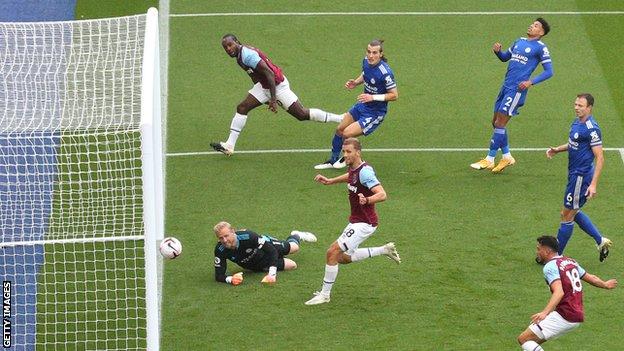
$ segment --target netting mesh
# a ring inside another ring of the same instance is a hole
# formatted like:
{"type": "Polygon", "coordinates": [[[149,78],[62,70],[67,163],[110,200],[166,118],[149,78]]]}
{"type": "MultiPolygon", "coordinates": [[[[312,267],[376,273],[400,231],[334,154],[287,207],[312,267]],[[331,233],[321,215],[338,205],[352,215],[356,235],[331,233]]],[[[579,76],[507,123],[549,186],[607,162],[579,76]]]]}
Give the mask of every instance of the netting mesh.
{"type": "Polygon", "coordinates": [[[145,349],[145,299],[141,143],[139,128],[141,116],[141,76],[146,16],[86,21],[38,23],[0,23],[0,229],[1,233],[0,270],[3,280],[12,282],[12,348],[26,350],[38,349],[115,350],[145,349]]]}

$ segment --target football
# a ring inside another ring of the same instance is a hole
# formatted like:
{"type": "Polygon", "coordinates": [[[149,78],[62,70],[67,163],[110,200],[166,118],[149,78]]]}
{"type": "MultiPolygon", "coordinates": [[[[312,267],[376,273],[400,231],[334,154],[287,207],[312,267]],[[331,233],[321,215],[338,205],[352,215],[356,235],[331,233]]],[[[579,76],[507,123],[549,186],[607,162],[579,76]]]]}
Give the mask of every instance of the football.
{"type": "Polygon", "coordinates": [[[162,256],[169,259],[174,259],[181,255],[182,250],[182,246],[181,242],[177,239],[173,237],[167,237],[161,241],[160,246],[160,252],[162,256]]]}

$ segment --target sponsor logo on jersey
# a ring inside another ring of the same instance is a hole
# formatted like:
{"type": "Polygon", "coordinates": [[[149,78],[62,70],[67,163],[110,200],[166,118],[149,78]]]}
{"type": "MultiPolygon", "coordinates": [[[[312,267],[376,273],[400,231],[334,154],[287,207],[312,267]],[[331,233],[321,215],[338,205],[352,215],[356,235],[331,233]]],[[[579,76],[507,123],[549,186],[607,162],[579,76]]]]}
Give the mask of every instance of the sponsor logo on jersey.
{"type": "Polygon", "coordinates": [[[377,93],[378,89],[376,86],[373,86],[369,84],[365,80],[364,84],[366,92],[377,93]]]}
{"type": "Polygon", "coordinates": [[[510,60],[515,61],[524,64],[526,64],[528,61],[528,57],[521,55],[522,54],[513,53],[512,55],[512,59],[510,60]]]}

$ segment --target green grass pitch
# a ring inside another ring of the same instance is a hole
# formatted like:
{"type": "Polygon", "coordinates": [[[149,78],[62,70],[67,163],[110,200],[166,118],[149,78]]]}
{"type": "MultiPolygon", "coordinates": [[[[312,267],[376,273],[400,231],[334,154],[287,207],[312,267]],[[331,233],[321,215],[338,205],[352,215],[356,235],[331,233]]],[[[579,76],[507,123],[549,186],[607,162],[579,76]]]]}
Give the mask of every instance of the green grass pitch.
{"type": "MultiPolygon", "coordinates": [[[[516,151],[517,164],[499,175],[473,171],[467,166],[484,155],[484,151],[442,152],[366,152],[372,148],[486,148],[490,139],[492,106],[507,67],[491,53],[492,42],[499,41],[506,47],[519,38],[537,14],[448,16],[393,15],[172,17],[170,21],[168,153],[209,151],[208,142],[225,139],[235,108],[251,85],[249,79],[219,45],[222,34],[233,32],[243,41],[263,49],[283,70],[304,105],[344,113],[353,103],[357,94],[341,88],[345,81],[358,75],[366,43],[377,36],[386,39],[385,49],[399,86],[399,101],[391,103],[385,123],[370,137],[363,138],[364,158],[373,165],[388,194],[388,201],[379,205],[380,229],[362,246],[375,246],[394,240],[404,261],[400,266],[382,257],[341,267],[330,304],[310,307],[303,304],[322,283],[325,251],[347,223],[348,203],[343,185],[325,187],[313,182],[314,164],[326,159],[326,152],[218,155],[168,156],[167,165],[166,232],[184,242],[184,254],[175,261],[166,262],[161,346],[166,350],[312,350],[325,349],[348,350],[381,349],[412,350],[519,350],[515,338],[550,298],[542,277],[541,268],[533,262],[536,236],[556,233],[566,176],[566,155],[547,161],[542,151],[516,151]],[[298,270],[279,274],[276,287],[260,286],[260,274],[247,274],[243,285],[235,287],[213,281],[213,225],[220,220],[283,238],[293,229],[312,231],[320,238],[318,244],[303,244],[301,252],[292,257],[300,265],[298,270]]],[[[624,36],[624,15],[544,15],[553,29],[544,39],[553,56],[554,78],[531,89],[524,107],[508,127],[512,148],[543,148],[564,143],[573,115],[572,104],[576,93],[591,92],[596,98],[595,115],[603,131],[604,147],[624,148],[624,60],[618,49],[624,36]]],[[[221,12],[470,11],[623,11],[619,1],[565,1],[532,3],[471,1],[413,1],[382,4],[374,1],[302,2],[282,0],[269,2],[251,1],[242,6],[239,2],[171,1],[172,14],[221,12]]],[[[604,234],[616,243],[608,261],[600,263],[592,240],[577,227],[565,253],[579,260],[587,270],[602,277],[623,279],[621,199],[624,191],[624,157],[619,151],[606,151],[606,166],[595,198],[584,209],[604,234]]],[[[297,121],[282,110],[275,115],[261,107],[251,113],[236,150],[328,148],[335,125],[297,121]]],[[[614,350],[620,348],[624,290],[605,291],[584,284],[586,321],[578,330],[545,345],[546,350],[614,350]]]]}

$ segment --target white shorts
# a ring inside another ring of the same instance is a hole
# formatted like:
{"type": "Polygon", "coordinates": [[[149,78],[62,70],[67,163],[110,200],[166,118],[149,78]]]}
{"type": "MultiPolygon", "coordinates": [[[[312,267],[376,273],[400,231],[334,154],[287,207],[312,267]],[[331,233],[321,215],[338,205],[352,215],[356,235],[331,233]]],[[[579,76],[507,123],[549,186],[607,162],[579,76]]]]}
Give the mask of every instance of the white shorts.
{"type": "MultiPolygon", "coordinates": [[[[286,77],[284,77],[284,81],[276,86],[276,98],[279,105],[286,110],[295,102],[299,99],[297,96],[290,88],[289,83],[286,77]]],[[[270,91],[262,87],[260,83],[256,83],[248,92],[253,96],[261,103],[263,104],[269,101],[270,97],[270,91]]]]}
{"type": "Polygon", "coordinates": [[[548,340],[556,338],[561,336],[565,334],[578,327],[582,323],[578,322],[570,322],[566,320],[557,312],[553,311],[543,320],[537,324],[530,324],[529,327],[534,334],[540,338],[544,340],[548,340]]]}
{"type": "Polygon", "coordinates": [[[375,227],[367,223],[349,223],[343,231],[337,241],[341,249],[348,255],[352,255],[362,242],[364,241],[374,233],[377,227],[375,227]]]}

